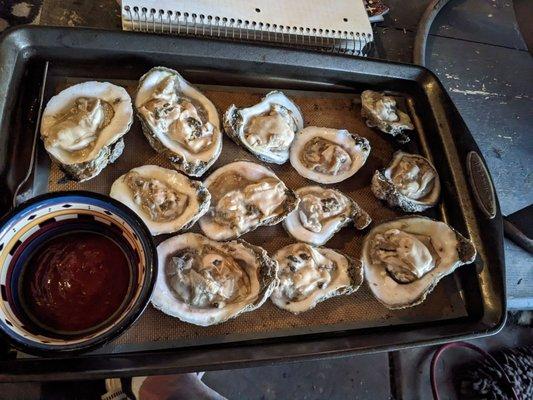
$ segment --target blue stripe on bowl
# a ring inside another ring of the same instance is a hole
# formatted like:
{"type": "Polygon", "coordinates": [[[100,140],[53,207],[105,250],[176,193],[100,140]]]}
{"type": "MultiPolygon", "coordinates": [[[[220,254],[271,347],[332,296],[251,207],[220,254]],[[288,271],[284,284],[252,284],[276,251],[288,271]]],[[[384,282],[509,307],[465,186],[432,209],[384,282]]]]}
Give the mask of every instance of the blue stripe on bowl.
{"type": "MultiPolygon", "coordinates": [[[[60,207],[63,203],[68,204],[80,204],[80,208],[90,209],[91,205],[96,206],[102,209],[101,212],[110,212],[109,216],[114,214],[125,220],[129,224],[135,223],[135,220],[118,207],[108,202],[99,199],[77,195],[68,195],[66,194],[59,197],[45,198],[25,209],[23,209],[11,216],[4,224],[2,231],[4,232],[13,226],[23,218],[26,218],[34,214],[38,215],[48,211],[49,208],[54,207],[60,207]]],[[[43,224],[49,223],[49,220],[43,222],[43,224]]]]}

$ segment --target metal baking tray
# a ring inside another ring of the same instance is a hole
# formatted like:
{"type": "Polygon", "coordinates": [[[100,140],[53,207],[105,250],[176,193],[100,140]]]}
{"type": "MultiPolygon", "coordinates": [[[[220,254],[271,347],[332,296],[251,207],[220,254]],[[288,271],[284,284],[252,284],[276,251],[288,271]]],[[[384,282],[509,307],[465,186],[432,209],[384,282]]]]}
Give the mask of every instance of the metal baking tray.
{"type": "MultiPolygon", "coordinates": [[[[453,104],[435,75],[423,67],[366,59],[240,43],[99,30],[43,27],[23,27],[5,32],[0,42],[0,205],[0,215],[8,210],[14,203],[50,190],[83,189],[107,193],[111,182],[132,167],[148,162],[168,166],[146,143],[136,121],[126,138],[126,150],[116,163],[107,167],[98,177],[83,184],[66,181],[56,166],[51,163],[37,136],[40,111],[48,99],[64,87],[85,80],[107,80],[123,86],[133,95],[138,78],[152,66],[162,65],[176,69],[208,95],[222,113],[232,101],[241,106],[251,104],[270,89],[281,89],[288,93],[302,108],[306,123],[349,129],[368,138],[372,146],[371,156],[361,171],[337,187],[349,194],[371,214],[375,223],[400,215],[373,198],[369,190],[370,178],[375,169],[387,165],[394,150],[401,149],[422,154],[433,160],[443,183],[442,203],[427,215],[447,222],[474,242],[479,254],[474,264],[462,267],[442,281],[422,305],[401,311],[391,311],[378,304],[365,286],[353,295],[328,300],[313,310],[298,316],[277,309],[270,304],[216,327],[202,328],[182,323],[149,307],[139,321],[122,336],[95,352],[74,357],[38,358],[15,352],[0,337],[0,381],[85,379],[109,376],[141,375],[250,366],[282,361],[384,351],[470,338],[496,333],[505,323],[504,263],[501,215],[490,177],[475,142],[453,104]],[[409,144],[402,146],[365,126],[360,117],[358,102],[360,92],[369,88],[390,91],[413,119],[416,129],[409,144]]],[[[270,251],[291,242],[280,226],[259,229],[243,238],[270,251]]],[[[344,228],[328,245],[357,257],[364,232],[344,228]]],[[[255,159],[225,137],[223,154],[213,168],[236,159],[255,159]]],[[[289,166],[271,167],[293,189],[306,183],[289,166]]]]}

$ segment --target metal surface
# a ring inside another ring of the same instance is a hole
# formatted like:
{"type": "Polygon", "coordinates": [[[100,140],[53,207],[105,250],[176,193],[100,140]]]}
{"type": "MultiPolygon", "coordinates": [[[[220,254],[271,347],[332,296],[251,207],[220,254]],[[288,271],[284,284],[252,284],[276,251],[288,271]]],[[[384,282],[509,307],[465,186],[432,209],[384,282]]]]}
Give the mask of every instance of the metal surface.
{"type": "MultiPolygon", "coordinates": [[[[108,344],[99,352],[108,353],[154,350],[218,343],[224,343],[308,334],[325,333],[383,326],[400,325],[467,317],[459,281],[449,277],[441,282],[432,293],[429,300],[417,307],[393,311],[381,306],[365,284],[353,295],[336,297],[320,304],[312,310],[296,316],[280,309],[268,302],[258,309],[222,324],[208,327],[201,327],[181,322],[151,307],[146,310],[139,322],[118,339],[108,344]]],[[[324,126],[356,132],[371,142],[372,151],[364,166],[357,174],[334,186],[353,199],[370,214],[375,225],[403,215],[401,211],[388,208],[372,194],[369,183],[375,170],[385,168],[399,146],[378,131],[367,127],[360,115],[360,96],[355,87],[349,94],[327,91],[283,90],[300,108],[307,126],[324,126]]],[[[125,138],[125,149],[120,158],[93,179],[80,183],[66,180],[63,173],[54,162],[49,170],[43,165],[41,181],[48,181],[48,191],[67,190],[86,190],[107,194],[114,181],[134,167],[153,164],[173,168],[165,157],[154,152],[141,132],[140,124],[134,123],[125,138]]],[[[211,100],[217,110],[227,110],[232,103],[241,106],[257,103],[270,89],[238,86],[197,85],[204,95],[211,100]]],[[[281,224],[265,227],[243,235],[242,239],[254,245],[259,245],[272,254],[282,247],[294,242],[281,224]]],[[[415,110],[413,99],[403,97],[401,93],[389,93],[396,96],[399,106],[412,116],[416,131],[411,133],[412,140],[401,149],[432,158],[425,130],[415,110]]],[[[363,237],[366,232],[345,228],[336,233],[326,246],[358,258],[363,237]]],[[[236,160],[258,160],[224,134],[222,152],[210,170],[214,170],[236,160]]],[[[267,166],[292,190],[308,185],[309,181],[299,175],[290,164],[267,166]]],[[[56,76],[53,65],[47,85],[50,89],[48,97],[84,79],[56,76]]],[[[138,80],[111,80],[123,87],[134,97],[138,80]]],[[[440,219],[444,218],[438,208],[424,212],[425,216],[440,219]]],[[[154,239],[158,242],[172,235],[159,235],[154,239]]],[[[196,224],[189,231],[202,233],[196,224]]],[[[246,85],[246,78],[241,77],[236,81],[246,85]]],[[[42,145],[37,150],[48,158],[42,145]]]]}
{"type": "MultiPolygon", "coordinates": [[[[16,187],[13,197],[13,207],[15,207],[22,202],[32,197],[33,187],[27,188],[26,187],[35,170],[35,162],[37,154],[37,146],[39,138],[39,124],[35,124],[34,134],[32,142],[30,161],[27,168],[27,172],[22,181],[16,187]]],[[[43,103],[45,94],[49,63],[45,62],[39,97],[38,110],[36,121],[40,121],[43,108],[43,103]]]]}
{"type": "Polygon", "coordinates": [[[480,208],[489,219],[496,217],[497,207],[496,197],[493,185],[491,181],[489,173],[479,154],[472,150],[467,156],[466,162],[469,181],[477,203],[480,208]]]}
{"type": "Polygon", "coordinates": [[[236,343],[198,346],[185,349],[123,354],[96,354],[65,359],[21,359],[0,361],[0,380],[63,379],[90,378],[112,375],[119,376],[248,366],[313,357],[366,353],[474,337],[498,332],[505,320],[505,306],[501,214],[496,200],[496,217],[490,220],[477,208],[466,177],[465,156],[471,151],[479,152],[464,123],[441,85],[432,73],[421,67],[267,47],[164,37],[85,29],[43,28],[26,28],[13,31],[6,35],[0,45],[0,63],[5,69],[0,78],[0,91],[7,94],[0,101],[0,180],[5,189],[0,200],[5,208],[14,191],[16,179],[27,165],[32,154],[23,154],[30,135],[9,135],[25,105],[19,98],[31,87],[33,66],[48,59],[59,74],[63,67],[65,75],[85,77],[104,77],[108,79],[135,79],[150,66],[162,64],[179,68],[195,83],[217,85],[240,84],[245,86],[338,92],[359,92],[367,88],[387,89],[402,92],[412,98],[422,127],[428,132],[427,145],[444,181],[449,182],[444,191],[444,219],[473,240],[479,252],[476,268],[462,268],[453,275],[461,286],[468,317],[435,322],[352,330],[330,333],[236,343]]]}

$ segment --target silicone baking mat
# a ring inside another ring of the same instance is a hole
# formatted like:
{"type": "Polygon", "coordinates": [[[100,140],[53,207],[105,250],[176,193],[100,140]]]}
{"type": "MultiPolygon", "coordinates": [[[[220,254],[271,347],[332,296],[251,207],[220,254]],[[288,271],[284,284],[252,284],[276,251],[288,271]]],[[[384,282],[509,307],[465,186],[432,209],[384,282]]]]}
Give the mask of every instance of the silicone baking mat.
{"type": "MultiPolygon", "coordinates": [[[[443,279],[423,304],[409,309],[392,311],[387,309],[375,300],[365,284],[354,294],[330,299],[319,304],[313,310],[297,315],[278,309],[269,300],[258,310],[243,314],[235,319],[210,327],[200,327],[185,323],[164,314],[149,306],[137,322],[120,337],[103,348],[98,352],[118,352],[168,348],[324,332],[332,332],[382,326],[399,325],[462,317],[467,315],[457,282],[452,275],[443,279]]],[[[393,152],[399,148],[392,140],[381,133],[367,127],[361,119],[359,94],[294,91],[285,91],[301,108],[306,126],[312,125],[347,129],[367,138],[370,142],[372,150],[366,164],[353,177],[333,186],[353,198],[374,219],[371,226],[403,214],[385,206],[373,196],[369,186],[374,170],[385,167],[390,162],[393,152]]],[[[48,186],[50,191],[83,189],[108,194],[113,181],[133,167],[150,164],[171,168],[170,164],[150,147],[142,134],[139,122],[136,118],[131,129],[125,136],[125,150],[121,157],[95,178],[87,182],[79,183],[67,180],[55,164],[51,165],[48,186]]],[[[198,86],[216,106],[220,115],[232,104],[242,107],[256,104],[268,90],[262,89],[214,86],[198,86]]],[[[264,247],[269,253],[294,242],[279,224],[271,227],[262,227],[243,236],[244,240],[264,247]]],[[[359,232],[351,225],[336,234],[326,245],[358,258],[363,238],[368,229],[359,232]]],[[[236,160],[247,160],[262,163],[225,136],[221,156],[204,177],[216,168],[236,160]]],[[[288,162],[282,166],[267,164],[285,183],[288,187],[293,189],[314,183],[300,176],[288,162]]],[[[56,93],[66,87],[81,80],[65,78],[54,82],[50,92],[56,93]]],[[[111,81],[125,87],[134,98],[137,81],[111,81]]],[[[413,140],[406,150],[416,151],[416,132],[411,132],[413,140]]],[[[399,103],[407,112],[409,102],[400,98],[399,103]]],[[[190,231],[201,232],[196,224],[190,231]]],[[[157,243],[169,236],[156,237],[157,243]]],[[[439,218],[435,211],[430,216],[439,218]]]]}

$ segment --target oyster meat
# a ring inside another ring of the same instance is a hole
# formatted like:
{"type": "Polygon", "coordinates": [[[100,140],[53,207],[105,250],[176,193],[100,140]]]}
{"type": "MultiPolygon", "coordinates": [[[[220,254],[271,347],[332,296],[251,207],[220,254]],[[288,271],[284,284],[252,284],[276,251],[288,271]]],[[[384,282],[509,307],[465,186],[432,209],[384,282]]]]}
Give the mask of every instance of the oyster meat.
{"type": "Polygon", "coordinates": [[[40,128],[41,137],[46,150],[52,159],[72,178],[78,181],[85,181],[99,174],[108,164],[113,162],[121,155],[124,148],[123,136],[129,131],[133,118],[131,99],[125,89],[107,82],[89,81],[71,86],[51,98],[43,112],[40,128]]]}
{"type": "Polygon", "coordinates": [[[247,108],[238,108],[232,104],[224,115],[224,130],[236,143],[244,147],[262,161],[270,163],[283,164],[289,159],[289,148],[297,131],[303,129],[303,118],[298,106],[281,92],[277,91],[271,91],[257,104],[247,108]]]}
{"type": "Polygon", "coordinates": [[[276,306],[296,314],[306,311],[315,307],[318,303],[334,296],[350,294],[356,291],[363,282],[363,271],[360,262],[330,249],[312,246],[304,243],[297,243],[285,247],[277,251],[273,257],[279,263],[279,286],[272,292],[271,299],[276,306]]]}
{"type": "Polygon", "coordinates": [[[397,108],[395,99],[383,93],[377,92],[370,90],[366,90],[361,94],[362,106],[361,115],[366,120],[366,124],[370,127],[376,127],[380,130],[393,136],[397,136],[400,142],[406,143],[410,140],[408,136],[403,133],[404,130],[413,130],[414,128],[409,115],[397,108]]]}
{"type": "Polygon", "coordinates": [[[152,147],[158,152],[166,156],[175,168],[190,176],[199,177],[214,163],[221,153],[222,145],[222,138],[218,113],[215,107],[209,99],[189,83],[176,71],[162,67],[155,67],[141,77],[135,101],[135,106],[142,125],[143,132],[152,147]]]}
{"type": "Polygon", "coordinates": [[[298,198],[274,173],[267,168],[256,163],[245,161],[238,161],[226,165],[216,170],[203,182],[212,195],[210,209],[199,221],[200,227],[205,235],[214,240],[225,240],[238,237],[261,226],[268,225],[274,225],[282,221],[298,204],[298,198]]]}
{"type": "Polygon", "coordinates": [[[202,215],[206,213],[209,207],[211,196],[209,192],[202,183],[188,178],[178,172],[153,165],[148,165],[134,168],[117,179],[111,187],[110,196],[122,202],[134,211],[145,223],[153,235],[176,232],[190,228],[202,215]]]}
{"type": "Polygon", "coordinates": [[[289,214],[283,222],[283,225],[289,234],[297,240],[315,245],[324,245],[338,231],[343,227],[353,221],[356,228],[360,230],[365,228],[370,224],[371,220],[370,216],[353,200],[339,191],[334,189],[328,189],[317,186],[305,186],[294,191],[300,200],[297,208],[289,214]]]}
{"type": "Polygon", "coordinates": [[[397,151],[393,156],[392,162],[387,168],[382,171],[376,171],[373,177],[371,187],[372,191],[377,198],[386,201],[390,207],[398,207],[407,212],[421,212],[435,205],[439,201],[441,187],[439,177],[435,168],[429,160],[419,155],[411,154],[400,151],[397,151]]]}
{"type": "Polygon", "coordinates": [[[340,182],[354,175],[364,164],[370,152],[370,145],[367,139],[351,133],[346,130],[310,126],[298,132],[290,148],[290,160],[291,164],[301,176],[319,183],[328,184],[340,182]]]}
{"type": "Polygon", "coordinates": [[[475,259],[476,251],[472,243],[445,223],[420,216],[407,216],[388,222],[383,223],[373,228],[364,240],[362,254],[362,262],[364,267],[366,279],[371,290],[377,299],[387,307],[391,309],[407,308],[422,303],[426,297],[443,277],[451,273],[461,265],[471,263],[475,259]]]}
{"type": "Polygon", "coordinates": [[[261,306],[270,295],[277,284],[277,263],[269,258],[265,250],[242,241],[216,242],[196,233],[185,233],[166,240],[157,247],[159,270],[151,301],[154,307],[169,315],[176,317],[185,322],[202,326],[214,325],[235,317],[244,312],[251,311],[261,306]]]}

